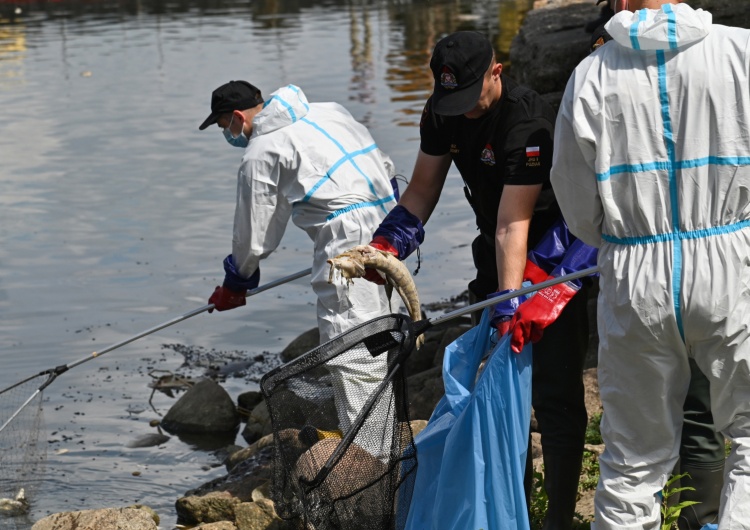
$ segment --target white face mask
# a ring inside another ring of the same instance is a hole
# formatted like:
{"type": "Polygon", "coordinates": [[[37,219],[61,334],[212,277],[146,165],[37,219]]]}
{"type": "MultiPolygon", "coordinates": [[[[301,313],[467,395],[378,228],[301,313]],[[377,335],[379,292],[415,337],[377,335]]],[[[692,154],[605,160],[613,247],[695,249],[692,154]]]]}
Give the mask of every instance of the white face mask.
{"type": "Polygon", "coordinates": [[[235,137],[231,131],[231,127],[233,120],[234,116],[233,114],[228,127],[223,129],[223,134],[228,143],[233,146],[243,148],[247,147],[248,143],[248,140],[242,132],[240,131],[239,135],[235,137]]]}

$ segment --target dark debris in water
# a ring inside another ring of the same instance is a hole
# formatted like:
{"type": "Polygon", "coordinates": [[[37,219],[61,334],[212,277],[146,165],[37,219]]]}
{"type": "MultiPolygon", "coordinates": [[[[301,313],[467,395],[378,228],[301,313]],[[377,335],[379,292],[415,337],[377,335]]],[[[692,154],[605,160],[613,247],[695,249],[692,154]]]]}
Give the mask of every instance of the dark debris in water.
{"type": "Polygon", "coordinates": [[[443,311],[447,312],[462,308],[467,306],[469,302],[469,293],[467,289],[460,294],[452,297],[447,300],[441,300],[436,302],[426,303],[422,304],[424,309],[428,311],[443,311]]]}
{"type": "Polygon", "coordinates": [[[283,363],[278,355],[266,351],[261,353],[254,353],[238,350],[224,351],[180,344],[163,344],[162,349],[172,350],[182,355],[184,360],[181,369],[201,372],[204,376],[221,381],[231,378],[242,378],[249,382],[258,382],[269,371],[283,363]]]}

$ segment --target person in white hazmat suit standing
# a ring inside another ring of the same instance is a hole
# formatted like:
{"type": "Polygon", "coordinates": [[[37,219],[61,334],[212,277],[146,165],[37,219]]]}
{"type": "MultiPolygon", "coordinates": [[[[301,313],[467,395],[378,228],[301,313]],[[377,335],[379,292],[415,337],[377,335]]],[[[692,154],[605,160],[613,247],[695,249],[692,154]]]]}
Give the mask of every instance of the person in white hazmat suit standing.
{"type": "Polygon", "coordinates": [[[616,15],[604,26],[614,40],[583,59],[570,78],[558,113],[551,182],[570,230],[584,242],[600,248],[598,256],[601,277],[598,305],[599,348],[598,375],[604,414],[601,429],[606,448],[600,460],[600,478],[595,497],[595,529],[647,530],[660,528],[660,493],[678,457],[684,404],[690,378],[689,359],[693,359],[709,380],[714,426],[733,443],[726,464],[719,517],[721,530],[750,529],[750,238],[750,30],[714,25],[709,12],[665,0],[616,0],[616,15]]]}
{"type": "MultiPolygon", "coordinates": [[[[200,126],[200,131],[216,122],[230,144],[245,149],[238,175],[232,252],[224,261],[225,278],[222,286],[216,288],[209,300],[219,312],[245,305],[245,290],[257,287],[260,279],[259,263],[278,247],[289,220],[305,231],[314,243],[311,285],[317,296],[317,315],[321,344],[353,327],[392,311],[384,287],[363,280],[347,285],[340,282],[328,283],[329,266],[325,261],[359,244],[367,244],[383,218],[396,203],[392,160],[380,150],[366,128],[355,120],[344,107],[336,103],[309,103],[301,89],[293,85],[280,88],[264,101],[258,88],[245,81],[229,81],[212,93],[211,113],[200,126]]],[[[386,376],[386,356],[374,357],[366,355],[331,368],[340,426],[346,432],[369,395],[386,376]]]]}

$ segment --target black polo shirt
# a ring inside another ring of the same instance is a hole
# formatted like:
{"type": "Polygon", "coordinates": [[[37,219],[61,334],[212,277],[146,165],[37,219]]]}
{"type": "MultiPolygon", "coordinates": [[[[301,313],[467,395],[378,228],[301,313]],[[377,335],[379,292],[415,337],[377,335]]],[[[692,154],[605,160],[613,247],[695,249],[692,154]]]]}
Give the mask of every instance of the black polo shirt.
{"type": "Polygon", "coordinates": [[[559,214],[550,183],[549,176],[552,160],[555,110],[532,90],[503,75],[501,100],[488,113],[477,119],[469,119],[461,115],[449,117],[436,115],[431,110],[431,98],[427,101],[420,124],[421,150],[428,155],[439,156],[449,154],[465,182],[466,195],[476,215],[477,226],[484,235],[494,240],[499,202],[505,184],[520,185],[544,185],[535,209],[529,236],[529,245],[531,249],[559,214]]]}

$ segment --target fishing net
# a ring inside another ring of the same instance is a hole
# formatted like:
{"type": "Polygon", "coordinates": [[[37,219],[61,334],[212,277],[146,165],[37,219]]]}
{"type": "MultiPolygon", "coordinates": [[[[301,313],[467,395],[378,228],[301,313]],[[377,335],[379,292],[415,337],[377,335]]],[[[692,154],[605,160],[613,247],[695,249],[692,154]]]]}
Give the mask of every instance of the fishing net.
{"type": "Polygon", "coordinates": [[[398,530],[404,527],[411,497],[417,464],[415,444],[409,422],[404,361],[413,348],[418,332],[413,322],[404,315],[388,315],[360,325],[265,375],[261,382],[261,388],[271,417],[275,445],[272,496],[277,513],[284,519],[301,519],[309,530],[398,530]],[[335,411],[351,400],[334,381],[342,366],[353,365],[375,358],[386,360],[382,376],[367,395],[360,396],[363,405],[350,425],[343,429],[335,411]]]}
{"type": "Polygon", "coordinates": [[[31,504],[42,482],[47,453],[47,443],[45,439],[40,440],[40,434],[44,429],[44,422],[42,404],[43,394],[42,389],[54,378],[44,373],[27,379],[0,392],[0,528],[7,529],[22,528],[31,504]]]}

